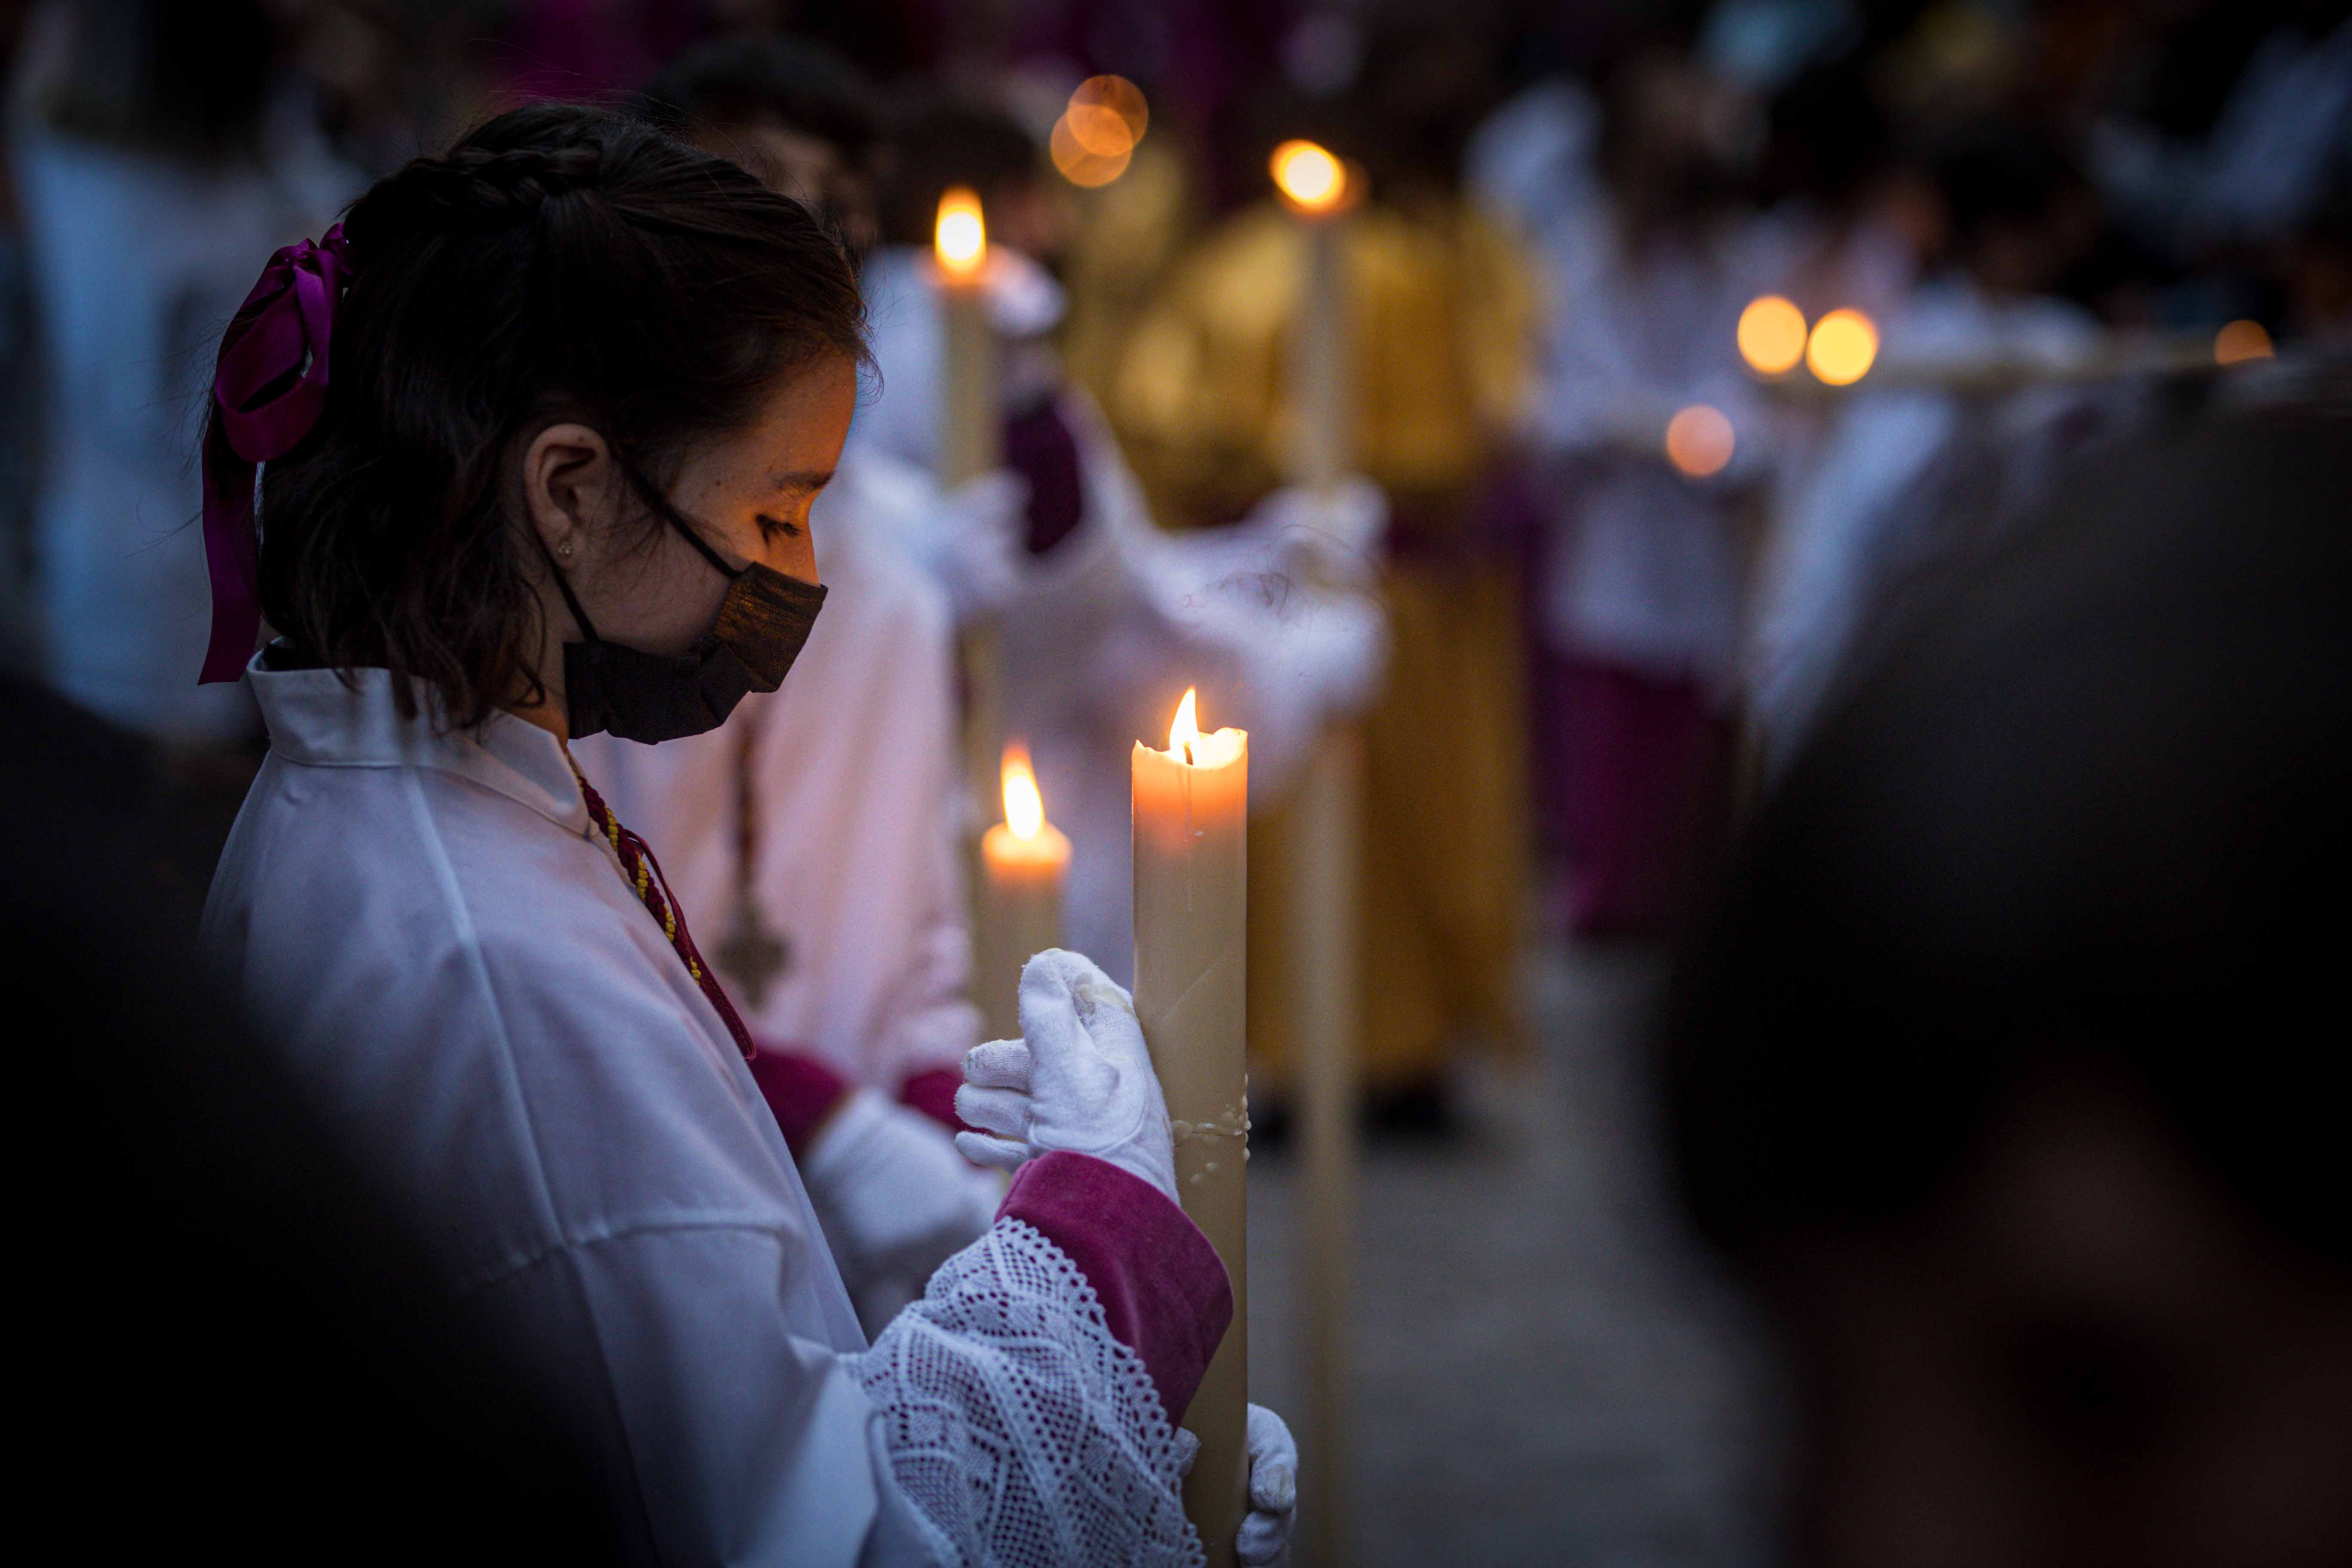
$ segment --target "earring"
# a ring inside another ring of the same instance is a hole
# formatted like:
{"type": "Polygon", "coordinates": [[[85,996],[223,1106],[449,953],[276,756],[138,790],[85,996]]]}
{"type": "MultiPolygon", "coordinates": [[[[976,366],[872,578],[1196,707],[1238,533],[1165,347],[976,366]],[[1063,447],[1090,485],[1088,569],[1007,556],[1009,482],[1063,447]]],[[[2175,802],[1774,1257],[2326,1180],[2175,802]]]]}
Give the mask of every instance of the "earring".
{"type": "Polygon", "coordinates": [[[571,540],[567,539],[558,546],[558,553],[564,558],[570,558],[574,553],[574,542],[571,540]]]}

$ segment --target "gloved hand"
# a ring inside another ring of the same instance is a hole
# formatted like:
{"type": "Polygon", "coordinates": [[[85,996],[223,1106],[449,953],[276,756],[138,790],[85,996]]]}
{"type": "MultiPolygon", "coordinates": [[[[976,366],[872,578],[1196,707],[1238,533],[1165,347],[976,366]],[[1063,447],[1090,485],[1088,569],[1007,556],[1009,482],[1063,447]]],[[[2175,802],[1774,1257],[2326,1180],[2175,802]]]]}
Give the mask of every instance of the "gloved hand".
{"type": "MultiPolygon", "coordinates": [[[[1246,1441],[1249,1468],[1249,1507],[1236,1537],[1236,1555],[1244,1568],[1283,1568],[1290,1562],[1289,1546],[1296,1518],[1297,1447],[1285,1422],[1271,1409],[1253,1404],[1247,1406],[1246,1441]]],[[[1188,1477],[1199,1452],[1199,1439],[1181,1426],[1174,1435],[1180,1447],[1179,1474],[1188,1477]]]]}
{"type": "Polygon", "coordinates": [[[1080,954],[1056,949],[1033,956],[1024,970],[1019,993],[1024,1039],[984,1043],[969,1053],[955,1107],[961,1120],[982,1131],[958,1133],[957,1145],[972,1163],[1012,1170],[1037,1154],[1057,1151],[1092,1155],[1128,1171],[1177,1199],[1171,1138],[1165,1105],[1129,994],[1080,954]]]}
{"type": "Polygon", "coordinates": [[[937,1265],[988,1230],[1002,1192],[1001,1178],[975,1170],[958,1154],[946,1131],[923,1114],[862,1088],[852,1093],[824,1126],[797,1164],[848,1289],[857,1297],[884,1283],[917,1296],[937,1265]]]}
{"type": "Polygon", "coordinates": [[[1290,1540],[1296,1518],[1296,1479],[1298,1458],[1295,1441],[1282,1418],[1271,1409],[1253,1404],[1248,1406],[1246,1434],[1249,1465],[1249,1508],[1236,1539],[1237,1558],[1245,1568],[1281,1568],[1290,1561],[1290,1540]]]}
{"type": "Polygon", "coordinates": [[[906,521],[901,536],[910,554],[946,590],[959,625],[1007,604],[1020,587],[1024,520],[1030,487],[1018,474],[1001,469],[975,478],[950,490],[933,492],[927,505],[906,521]]]}
{"type": "Polygon", "coordinates": [[[1273,546],[1280,569],[1309,584],[1336,587],[1369,588],[1376,583],[1383,557],[1383,535],[1388,521],[1388,506],[1381,489],[1361,477],[1349,477],[1325,495],[1297,485],[1278,489],[1263,498],[1239,525],[1239,533],[1263,538],[1273,546]]]}

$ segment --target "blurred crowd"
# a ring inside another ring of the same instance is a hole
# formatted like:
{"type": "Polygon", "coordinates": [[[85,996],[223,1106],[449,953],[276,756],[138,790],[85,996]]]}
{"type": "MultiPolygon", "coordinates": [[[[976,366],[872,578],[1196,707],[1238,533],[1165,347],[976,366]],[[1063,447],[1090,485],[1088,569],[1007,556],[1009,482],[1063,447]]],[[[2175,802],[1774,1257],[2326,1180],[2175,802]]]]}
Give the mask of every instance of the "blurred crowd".
{"type": "MultiPolygon", "coordinates": [[[[2000,532],[2072,452],[2122,437],[2215,382],[2216,362],[2324,359],[2352,334],[2352,33],[2343,4],[1738,0],[1666,6],[1043,3],[971,11],[905,2],[845,10],[740,3],[80,0],[8,8],[9,138],[0,242],[0,642],[12,664],[164,746],[199,817],[225,825],[258,740],[249,700],[189,681],[207,613],[192,454],[213,339],[272,246],[322,228],[364,184],[514,100],[636,93],[685,55],[693,111],[732,120],[737,154],[821,209],[865,256],[882,375],[860,423],[866,445],[928,471],[936,349],[906,307],[940,192],[970,184],[1027,282],[998,308],[1015,351],[1007,450],[1034,592],[1020,619],[1063,638],[1085,609],[1088,536],[1229,529],[1287,493],[1298,416],[1288,390],[1303,241],[1264,173],[1277,141],[1311,136],[1349,162],[1364,197],[1346,226],[1352,468],[1366,479],[1342,548],[1383,632],[1323,676],[1227,666],[1233,696],[1265,730],[1352,710],[1368,737],[1365,1048],[1374,1089],[1404,1121],[1442,1117],[1443,1061],[1464,1041],[1515,1039],[1510,973],[1527,912],[1584,935],[1663,935],[1727,812],[1784,761],[1933,569],[2000,532]],[[1742,313],[1768,295],[1792,306],[1796,349],[1833,311],[1859,328],[1864,375],[1806,367],[1742,313]],[[1126,147],[1090,153],[1070,136],[1074,89],[1115,74],[1139,107],[1126,147]],[[795,50],[761,85],[727,44],[781,37],[795,50]]],[[[1016,692],[1060,806],[1118,837],[1118,782],[1068,753],[1155,730],[1159,666],[1146,693],[1016,692]]],[[[1081,849],[1072,934],[1120,970],[1122,855],[1081,849]]],[[[960,616],[1003,607],[1003,575],[947,525],[913,530],[960,616]]],[[[1287,1003],[1268,989],[1253,1022],[1277,1083],[1287,1003]]],[[[1272,931],[1286,895],[1269,879],[1252,894],[1272,931]]],[[[1279,759],[1262,831],[1283,841],[1279,759]]]]}
{"type": "MultiPolygon", "coordinates": [[[[742,0],[55,0],[0,7],[0,662],[118,727],[161,787],[142,802],[138,854],[201,889],[267,742],[245,687],[196,684],[211,610],[196,454],[220,333],[274,247],[320,235],[370,183],[516,102],[590,98],[649,116],[818,212],[859,265],[874,360],[814,545],[833,599],[789,685],[662,753],[607,736],[581,740],[579,764],[660,851],[752,1028],[866,1097],[866,1144],[793,1145],[861,1317],[883,1323],[992,1210],[937,1127],[982,1019],[970,942],[968,838],[995,813],[967,755],[976,645],[1002,662],[1001,724],[1029,745],[1047,810],[1074,842],[1064,934],[1122,983],[1132,973],[1127,754],[1197,685],[1203,721],[1252,731],[1250,1045],[1261,1133],[1278,1136],[1291,1086],[1298,782],[1334,731],[1361,743],[1359,1047],[1370,1120],[1391,1133],[1444,1132],[1458,1054],[1521,1049],[1520,954],[1531,936],[1661,941],[1682,931],[1705,870],[1963,564],[2008,547],[2072,470],[2207,412],[2294,401],[2352,363],[2352,4],[2342,0],[1700,0],[1535,5],[1515,0],[1019,0],[981,8],[899,0],[846,7],[742,0]],[[1312,237],[1267,178],[1276,146],[1305,137],[1339,154],[1354,195],[1335,232],[1345,324],[1342,483],[1303,484],[1300,360],[1312,237]],[[975,192],[999,257],[984,289],[1003,369],[987,472],[945,472],[946,326],[929,247],[944,195],[975,192]]],[[[1731,963],[1688,1006],[1692,1060],[1728,1059],[1682,1111],[1709,1148],[1764,1148],[1723,1082],[1779,1070],[1726,1022],[1776,984],[1731,963]]],[[[1728,1155],[1693,1178],[1706,1225],[1735,1250],[1770,1227],[1739,1205],[1780,1193],[1728,1155]]],[[[2069,1115],[2116,1108],[2070,1077],[2042,1086],[2069,1115]]],[[[1837,837],[1810,817],[1778,831],[1801,858],[1837,837]]],[[[1967,643],[1979,665],[2023,682],[2000,649],[1967,643]]],[[[2118,626],[2138,612],[2081,588],[2118,626]]]]}

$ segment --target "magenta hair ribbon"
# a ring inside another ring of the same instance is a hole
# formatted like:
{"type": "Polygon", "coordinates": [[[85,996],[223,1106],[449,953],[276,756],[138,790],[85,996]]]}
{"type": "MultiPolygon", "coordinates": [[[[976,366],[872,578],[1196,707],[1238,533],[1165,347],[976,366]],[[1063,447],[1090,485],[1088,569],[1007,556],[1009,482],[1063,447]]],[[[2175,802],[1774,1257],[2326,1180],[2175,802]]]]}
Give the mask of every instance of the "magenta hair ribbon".
{"type": "Polygon", "coordinates": [[[255,498],[257,465],[285,456],[312,431],[323,411],[327,398],[331,331],[340,298],[353,271],[340,224],[316,244],[307,240],[278,250],[223,336],[213,395],[218,416],[203,447],[204,530],[213,602],[211,637],[199,684],[237,679],[254,653],[261,624],[255,498]]]}

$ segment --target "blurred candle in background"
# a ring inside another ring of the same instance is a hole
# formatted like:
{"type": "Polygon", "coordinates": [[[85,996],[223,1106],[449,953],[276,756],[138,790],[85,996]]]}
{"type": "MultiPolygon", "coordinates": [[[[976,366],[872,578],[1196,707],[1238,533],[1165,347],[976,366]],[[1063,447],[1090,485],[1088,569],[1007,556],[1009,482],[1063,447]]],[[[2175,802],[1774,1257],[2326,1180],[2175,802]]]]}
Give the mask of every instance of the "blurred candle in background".
{"type": "MultiPolygon", "coordinates": [[[[1307,1180],[1300,1216],[1307,1392],[1303,1418],[1302,1487],[1322,1500],[1304,1520],[1300,1542],[1311,1562],[1338,1562],[1347,1505],[1349,1281],[1359,1086],[1356,1016],[1362,747],[1351,725],[1336,722],[1319,739],[1288,800],[1287,856],[1280,870],[1292,914],[1278,959],[1287,967],[1297,1050],[1296,1095],[1307,1180]]],[[[1309,141],[1279,145],[1269,163],[1275,186],[1304,237],[1299,306],[1293,328],[1286,403],[1292,420],[1291,481],[1327,504],[1354,461],[1352,305],[1347,291],[1344,217],[1365,195],[1365,179],[1332,153],[1309,141]]]]}
{"type": "Polygon", "coordinates": [[[1879,344],[1877,330],[1869,317],[1861,310],[1843,308],[1827,312],[1812,328],[1805,350],[1806,363],[1819,380],[1834,387],[1851,384],[1867,374],[1874,361],[1879,344]]]}
{"type": "Polygon", "coordinates": [[[1284,203],[1305,231],[1306,243],[1300,306],[1294,330],[1288,404],[1295,423],[1293,479],[1309,489],[1327,494],[1336,487],[1350,462],[1346,304],[1339,217],[1354,203],[1348,168],[1329,152],[1313,142],[1294,140],[1276,147],[1269,167],[1284,203]]]}
{"type": "Polygon", "coordinates": [[[1743,310],[1737,328],[1737,342],[1744,362],[1759,374],[1776,377],[1794,369],[1805,357],[1809,331],[1802,312],[1792,301],[1777,295],[1765,295],[1750,302],[1743,310]]]}
{"type": "Polygon", "coordinates": [[[1734,453],[1737,439],[1729,417],[1709,405],[1695,404],[1679,410],[1669,422],[1664,441],[1667,458],[1676,469],[1690,479],[1708,478],[1727,466],[1734,453]]]}
{"type": "Polygon", "coordinates": [[[1213,1564],[1232,1563],[1234,1538],[1246,1510],[1247,1311],[1244,1173],[1247,1148],[1245,1017],[1247,734],[1229,728],[1203,736],[1196,726],[1196,692],[1187,691],[1179,708],[1165,752],[1137,742],[1132,754],[1136,1007],[1171,1117],[1180,1200],[1223,1260],[1233,1289],[1235,1316],[1181,1424],[1202,1444],[1185,1487],[1185,1505],[1213,1564]]]}
{"type": "Polygon", "coordinates": [[[1071,854],[1070,840],[1045,820],[1044,805],[1026,747],[1017,742],[1005,748],[1001,769],[1004,820],[989,827],[982,839],[983,917],[975,928],[974,991],[992,1038],[1015,1038],[1021,1034],[1016,994],[1021,969],[1034,953],[1060,945],[1064,886],[1071,854]]]}
{"type": "Polygon", "coordinates": [[[960,185],[942,194],[935,224],[935,259],[940,284],[942,405],[939,463],[941,483],[953,487],[999,467],[1002,446],[997,344],[985,310],[984,282],[989,256],[984,216],[976,193],[960,185]]]}

